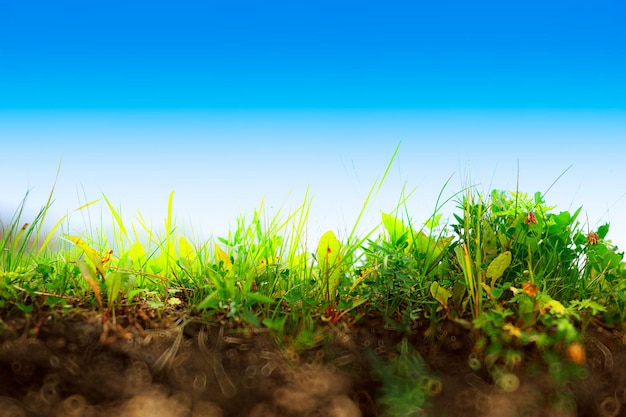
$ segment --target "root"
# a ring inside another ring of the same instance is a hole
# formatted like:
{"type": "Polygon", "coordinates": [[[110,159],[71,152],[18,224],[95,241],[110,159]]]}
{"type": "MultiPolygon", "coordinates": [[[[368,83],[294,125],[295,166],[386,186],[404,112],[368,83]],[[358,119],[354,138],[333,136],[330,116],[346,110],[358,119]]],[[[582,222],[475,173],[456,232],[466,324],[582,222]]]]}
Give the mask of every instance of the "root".
{"type": "Polygon", "coordinates": [[[177,334],[173,344],[156,360],[154,364],[154,368],[156,372],[161,372],[173,359],[176,355],[179,349],[183,339],[183,333],[180,329],[177,334]]]}
{"type": "Polygon", "coordinates": [[[596,346],[604,355],[604,370],[612,375],[614,366],[613,356],[608,347],[604,344],[598,340],[594,338],[590,339],[596,346]]]}
{"type": "Polygon", "coordinates": [[[220,333],[216,348],[212,352],[207,348],[206,343],[207,336],[206,327],[202,327],[198,335],[198,344],[200,352],[204,359],[210,364],[212,364],[213,370],[222,394],[227,398],[233,398],[237,393],[237,388],[227,374],[224,369],[221,356],[219,350],[220,345],[223,335],[223,328],[220,328],[220,333]]]}

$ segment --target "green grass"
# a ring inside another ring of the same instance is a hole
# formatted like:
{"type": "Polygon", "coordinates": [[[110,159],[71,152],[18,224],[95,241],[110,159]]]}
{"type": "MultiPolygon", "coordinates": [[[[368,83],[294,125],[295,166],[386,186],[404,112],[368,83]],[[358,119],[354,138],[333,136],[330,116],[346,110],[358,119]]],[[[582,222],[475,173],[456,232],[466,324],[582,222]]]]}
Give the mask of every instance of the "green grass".
{"type": "MultiPolygon", "coordinates": [[[[100,219],[100,228],[77,237],[62,232],[66,218],[61,218],[45,236],[41,231],[55,191],[29,224],[22,219],[26,196],[7,224],[0,225],[0,316],[21,315],[36,316],[47,310],[56,314],[93,311],[114,322],[118,308],[140,304],[161,312],[177,308],[185,321],[196,320],[228,324],[244,328],[264,326],[295,345],[307,348],[324,340],[325,330],[342,322],[351,325],[372,316],[381,317],[389,327],[406,334],[420,326],[435,328],[443,321],[452,321],[472,332],[474,347],[467,364],[474,368],[487,366],[494,378],[522,362],[528,349],[533,349],[548,363],[578,345],[590,320],[598,320],[607,326],[622,326],[626,320],[626,266],[622,253],[608,241],[608,223],[592,231],[584,230],[579,219],[581,208],[572,213],[549,206],[541,193],[493,191],[482,194],[469,187],[442,201],[444,186],[431,216],[418,222],[411,217],[404,192],[397,205],[381,215],[379,226],[358,237],[358,224],[384,182],[395,157],[395,153],[381,179],[374,184],[350,233],[341,240],[330,230],[317,242],[307,242],[307,220],[312,202],[307,191],[300,207],[284,216],[280,210],[268,218],[263,202],[251,215],[239,217],[227,236],[204,242],[179,234],[173,212],[174,192],[170,196],[164,230],[158,233],[140,214],[135,225],[124,224],[121,213],[105,196],[103,201],[111,215],[110,235],[104,233],[106,220],[100,219]],[[448,224],[442,222],[440,211],[443,205],[456,203],[458,208],[448,224]]],[[[87,212],[95,201],[78,208],[87,212]]],[[[431,331],[433,346],[439,342],[431,331]]]]}

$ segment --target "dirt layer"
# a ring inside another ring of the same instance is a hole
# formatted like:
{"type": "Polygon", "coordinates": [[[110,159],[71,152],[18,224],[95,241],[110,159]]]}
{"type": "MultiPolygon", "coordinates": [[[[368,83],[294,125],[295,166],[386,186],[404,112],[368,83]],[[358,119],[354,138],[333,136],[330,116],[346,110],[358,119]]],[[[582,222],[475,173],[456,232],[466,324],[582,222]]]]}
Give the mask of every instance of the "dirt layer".
{"type": "MultiPolygon", "coordinates": [[[[377,367],[399,358],[400,335],[375,320],[351,326],[341,325],[330,329],[331,337],[314,348],[299,351],[277,344],[276,339],[264,330],[230,329],[197,323],[150,330],[103,331],[102,319],[98,314],[59,318],[45,317],[36,324],[21,318],[0,322],[0,417],[44,416],[199,417],[239,416],[244,417],[322,417],[397,416],[401,409],[404,416],[601,416],[626,416],[626,336],[594,326],[587,331],[585,339],[586,360],[577,373],[559,379],[560,366],[524,366],[497,382],[483,369],[472,370],[468,364],[471,347],[469,335],[455,328],[438,327],[437,343],[432,343],[433,335],[417,329],[408,339],[410,348],[426,362],[421,370],[431,383],[424,385],[424,390],[408,390],[414,394],[395,393],[377,367]]],[[[419,374],[414,384],[424,383],[419,374]]]]}

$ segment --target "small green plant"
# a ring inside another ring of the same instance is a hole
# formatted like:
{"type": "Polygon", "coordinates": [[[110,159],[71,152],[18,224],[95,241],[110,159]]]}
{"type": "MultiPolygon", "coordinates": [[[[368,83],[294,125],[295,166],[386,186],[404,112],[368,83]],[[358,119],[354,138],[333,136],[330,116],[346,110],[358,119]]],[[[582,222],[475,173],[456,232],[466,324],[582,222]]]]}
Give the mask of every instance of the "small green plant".
{"type": "Polygon", "coordinates": [[[398,354],[386,363],[370,349],[366,352],[373,366],[373,376],[382,383],[379,394],[378,402],[381,415],[388,416],[414,416],[425,415],[431,404],[431,398],[439,394],[443,387],[440,379],[430,372],[424,360],[419,353],[407,341],[404,337],[398,348],[398,354]]]}
{"type": "Polygon", "coordinates": [[[448,266],[446,254],[453,237],[445,237],[435,230],[438,224],[436,216],[418,232],[390,214],[382,213],[382,222],[387,234],[377,241],[370,241],[366,251],[366,267],[363,271],[367,276],[368,294],[374,309],[379,308],[390,323],[395,322],[395,328],[410,329],[412,322],[429,313],[438,305],[429,296],[429,289],[439,281],[448,282],[448,266]],[[424,231],[430,231],[430,235],[424,231]]]}
{"type": "Polygon", "coordinates": [[[398,207],[404,205],[407,197],[403,198],[392,213],[382,213],[382,224],[384,231],[377,240],[369,240],[368,245],[364,250],[366,257],[364,266],[360,271],[360,279],[364,282],[363,293],[370,301],[368,308],[380,312],[390,326],[407,333],[415,326],[416,322],[426,318],[434,323],[441,319],[437,314],[437,300],[444,301],[446,290],[451,284],[450,266],[448,253],[453,242],[453,236],[445,236],[445,227],[442,227],[440,210],[450,199],[439,205],[446,183],[439,194],[436,206],[431,217],[418,228],[413,224],[408,215],[403,219],[397,217],[398,207]]]}
{"type": "MultiPolygon", "coordinates": [[[[484,338],[477,341],[475,351],[484,357],[485,366],[490,369],[501,367],[512,371],[524,362],[524,352],[528,352],[528,348],[534,346],[537,352],[558,351],[565,353],[570,346],[580,343],[581,338],[580,333],[576,325],[579,315],[574,311],[566,308],[559,302],[553,299],[546,294],[539,292],[533,284],[528,283],[521,289],[510,288],[515,294],[505,305],[497,305],[490,309],[482,312],[473,322],[474,327],[483,333],[484,338]]],[[[573,363],[581,365],[584,360],[575,357],[571,359],[573,363]]]]}
{"type": "Polygon", "coordinates": [[[322,319],[332,323],[336,323],[339,317],[336,298],[338,286],[343,273],[342,269],[341,244],[332,231],[328,231],[321,236],[316,253],[316,259],[318,263],[321,287],[320,289],[326,302],[328,303],[322,319]]]}

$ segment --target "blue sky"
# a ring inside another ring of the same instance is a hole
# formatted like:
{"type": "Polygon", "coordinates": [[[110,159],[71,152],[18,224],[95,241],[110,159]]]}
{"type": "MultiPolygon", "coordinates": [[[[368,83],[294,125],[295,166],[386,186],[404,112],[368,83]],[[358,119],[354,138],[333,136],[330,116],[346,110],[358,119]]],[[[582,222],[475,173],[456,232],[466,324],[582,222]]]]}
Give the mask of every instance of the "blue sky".
{"type": "Polygon", "coordinates": [[[450,195],[466,185],[468,176],[483,189],[516,187],[518,163],[522,191],[545,191],[564,170],[573,165],[546,197],[564,210],[585,206],[591,228],[605,220],[613,223],[609,236],[626,247],[626,171],[622,159],[626,149],[626,33],[622,21],[626,8],[620,1],[441,2],[231,2],[155,1],[31,2],[7,0],[0,15],[0,207],[4,218],[31,187],[33,208],[43,203],[61,158],[63,162],[54,206],[59,216],[81,204],[78,194],[92,200],[104,193],[131,217],[137,209],[161,224],[169,192],[175,189],[175,213],[204,235],[222,233],[242,211],[251,211],[265,196],[267,206],[278,207],[292,193],[285,207],[297,206],[309,185],[313,196],[312,229],[349,230],[374,180],[381,175],[396,145],[402,141],[397,161],[371,215],[396,203],[403,185],[417,189],[408,207],[417,220],[426,220],[445,181],[452,176],[450,195]]]}
{"type": "Polygon", "coordinates": [[[209,1],[33,1],[5,0],[0,25],[1,52],[0,87],[0,108],[235,108],[240,109],[277,108],[395,108],[582,108],[607,109],[626,107],[626,33],[623,23],[626,7],[620,0],[578,1],[397,1],[381,2],[345,1],[285,2],[209,1]]]}

